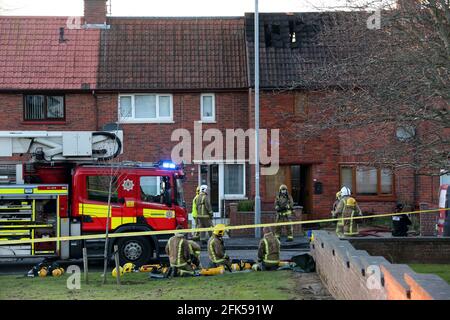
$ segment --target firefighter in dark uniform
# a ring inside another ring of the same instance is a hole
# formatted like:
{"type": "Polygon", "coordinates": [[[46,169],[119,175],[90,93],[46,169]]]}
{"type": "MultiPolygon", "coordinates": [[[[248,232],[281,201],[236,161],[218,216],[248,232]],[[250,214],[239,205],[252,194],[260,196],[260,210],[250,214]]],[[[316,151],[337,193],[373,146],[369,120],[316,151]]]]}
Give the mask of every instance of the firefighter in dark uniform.
{"type": "MultiPolygon", "coordinates": [[[[276,219],[276,223],[283,222],[291,222],[291,216],[293,212],[293,200],[291,196],[288,192],[287,186],[283,184],[279,187],[279,192],[275,200],[275,209],[277,213],[276,219]]],[[[286,226],[287,230],[287,241],[293,241],[293,226],[291,225],[286,226]]],[[[282,231],[283,226],[276,226],[275,234],[278,239],[281,237],[282,231]]]]}
{"type": "MultiPolygon", "coordinates": [[[[169,239],[164,250],[169,257],[170,262],[170,266],[172,270],[172,274],[176,276],[190,276],[194,275],[194,273],[191,264],[191,255],[189,245],[189,241],[185,237],[183,233],[177,233],[169,239]]],[[[180,225],[177,229],[183,229],[180,225]]]]}
{"type": "MultiPolygon", "coordinates": [[[[407,237],[408,227],[410,224],[411,226],[411,221],[408,216],[409,215],[403,214],[399,215],[392,216],[393,227],[392,236],[397,237],[407,237]]],[[[404,207],[403,204],[399,203],[396,206],[396,213],[400,213],[402,212],[404,207]]]]}
{"type": "Polygon", "coordinates": [[[339,237],[347,236],[354,236],[358,235],[357,225],[354,217],[358,216],[362,216],[362,212],[359,206],[356,201],[351,195],[351,191],[348,187],[344,186],[341,190],[341,197],[337,206],[336,205],[335,214],[340,220],[337,226],[336,232],[339,237]]]}
{"type": "MultiPolygon", "coordinates": [[[[204,228],[213,227],[212,223],[213,213],[212,207],[208,198],[207,191],[208,188],[207,185],[200,185],[200,192],[198,198],[196,198],[197,212],[197,218],[198,224],[197,228],[204,228]]],[[[200,239],[202,243],[206,243],[207,239],[206,237],[207,235],[211,236],[211,232],[200,232],[200,239]]]]}
{"type": "Polygon", "coordinates": [[[259,244],[258,255],[258,263],[260,264],[261,270],[275,270],[279,267],[280,249],[280,242],[276,236],[272,232],[271,227],[264,227],[263,230],[264,236],[261,240],[259,244]]]}
{"type": "Polygon", "coordinates": [[[225,228],[226,228],[224,224],[219,224],[214,227],[213,233],[211,237],[208,242],[208,253],[210,261],[211,261],[210,266],[212,268],[223,266],[228,270],[231,271],[231,260],[227,254],[225,249],[223,237],[225,232],[225,228]]]}

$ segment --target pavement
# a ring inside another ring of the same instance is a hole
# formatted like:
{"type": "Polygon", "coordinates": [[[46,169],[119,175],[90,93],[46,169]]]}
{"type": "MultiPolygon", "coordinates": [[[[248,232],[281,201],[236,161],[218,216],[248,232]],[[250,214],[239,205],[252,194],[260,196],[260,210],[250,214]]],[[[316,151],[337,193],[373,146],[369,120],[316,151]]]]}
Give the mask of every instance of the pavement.
{"type": "MultiPolygon", "coordinates": [[[[225,238],[225,244],[227,252],[231,259],[249,259],[256,260],[259,241],[259,239],[251,238],[225,238]]],[[[24,275],[36,264],[43,261],[43,259],[28,259],[12,260],[0,260],[0,275],[24,275]]],[[[298,238],[295,238],[293,242],[287,242],[282,239],[281,246],[280,259],[284,260],[288,260],[293,256],[300,254],[309,252],[309,243],[307,238],[302,237],[298,238]]],[[[100,260],[93,261],[91,260],[89,264],[89,271],[99,271],[103,270],[103,262],[100,260]]],[[[209,264],[209,260],[206,248],[206,245],[202,245],[202,250],[200,258],[203,265],[207,266],[209,264]]],[[[60,263],[63,267],[73,264],[82,266],[82,261],[81,259],[65,261],[60,263]]]]}

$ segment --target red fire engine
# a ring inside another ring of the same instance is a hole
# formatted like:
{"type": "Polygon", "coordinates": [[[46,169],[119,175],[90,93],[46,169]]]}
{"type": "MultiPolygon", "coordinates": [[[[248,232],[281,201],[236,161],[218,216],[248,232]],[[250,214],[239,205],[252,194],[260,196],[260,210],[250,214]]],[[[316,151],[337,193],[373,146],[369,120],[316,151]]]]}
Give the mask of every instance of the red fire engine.
{"type": "MultiPolygon", "coordinates": [[[[50,237],[105,233],[109,216],[109,232],[114,233],[159,230],[173,230],[179,225],[187,228],[187,214],[183,197],[183,169],[169,161],[155,163],[113,162],[109,161],[122,153],[122,131],[108,132],[0,132],[0,157],[11,157],[17,154],[29,154],[32,158],[25,163],[0,163],[0,240],[32,239],[50,237]]],[[[0,258],[11,258],[40,257],[66,259],[76,259],[82,256],[82,247],[86,247],[90,257],[103,257],[104,239],[87,240],[48,242],[0,246],[0,258]]],[[[153,258],[157,260],[168,236],[111,237],[109,248],[117,243],[121,262],[132,262],[138,265],[144,264],[153,258]]]]}

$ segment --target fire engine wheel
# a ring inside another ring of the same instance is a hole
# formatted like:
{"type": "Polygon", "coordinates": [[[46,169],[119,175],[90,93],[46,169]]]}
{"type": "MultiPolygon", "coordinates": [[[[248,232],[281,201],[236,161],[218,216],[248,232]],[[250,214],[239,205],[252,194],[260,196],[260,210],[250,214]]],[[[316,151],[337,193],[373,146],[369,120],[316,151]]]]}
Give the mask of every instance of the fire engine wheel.
{"type": "Polygon", "coordinates": [[[148,239],[141,237],[131,238],[122,238],[117,242],[119,249],[119,253],[120,263],[123,264],[129,262],[139,266],[147,263],[152,256],[152,247],[148,239]]]}

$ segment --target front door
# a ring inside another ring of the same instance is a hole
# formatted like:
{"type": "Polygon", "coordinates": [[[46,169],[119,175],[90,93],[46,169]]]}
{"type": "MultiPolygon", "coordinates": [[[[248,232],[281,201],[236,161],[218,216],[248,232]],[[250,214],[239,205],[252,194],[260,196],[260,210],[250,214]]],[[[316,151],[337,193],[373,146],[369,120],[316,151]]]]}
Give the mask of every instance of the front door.
{"type": "Polygon", "coordinates": [[[208,185],[208,192],[210,199],[211,205],[214,212],[219,212],[219,164],[210,164],[208,165],[200,165],[200,185],[204,184],[208,185]]]}

